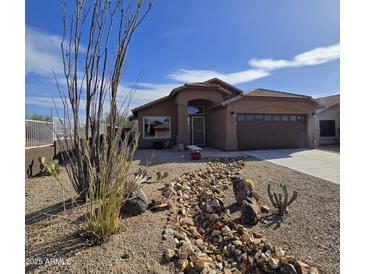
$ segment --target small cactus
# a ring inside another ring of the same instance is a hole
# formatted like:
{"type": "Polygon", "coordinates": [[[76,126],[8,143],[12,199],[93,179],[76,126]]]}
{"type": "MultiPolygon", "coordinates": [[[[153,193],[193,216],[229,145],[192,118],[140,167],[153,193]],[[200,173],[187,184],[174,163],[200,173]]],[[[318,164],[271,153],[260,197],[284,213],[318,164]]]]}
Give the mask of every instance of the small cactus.
{"type": "Polygon", "coordinates": [[[164,172],[162,175],[161,172],[157,171],[159,172],[156,172],[156,181],[157,183],[161,182],[168,176],[168,172],[164,172]]]}
{"type": "Polygon", "coordinates": [[[248,187],[250,190],[250,191],[254,191],[253,190],[255,186],[254,187],[254,182],[252,180],[248,179],[246,179],[245,182],[248,187]]]}
{"type": "Polygon", "coordinates": [[[39,157],[40,169],[41,170],[40,174],[45,175],[58,175],[60,172],[59,165],[59,161],[56,159],[52,160],[51,162],[47,162],[46,158],[44,157],[39,157]]]}
{"type": "Polygon", "coordinates": [[[287,207],[291,205],[297,198],[298,196],[298,192],[294,190],[292,196],[289,201],[288,199],[288,193],[287,188],[285,185],[281,184],[280,185],[284,193],[284,201],[283,199],[283,195],[281,194],[271,193],[271,186],[269,183],[267,189],[270,200],[274,207],[278,209],[278,213],[280,216],[284,216],[287,211],[287,207]]]}

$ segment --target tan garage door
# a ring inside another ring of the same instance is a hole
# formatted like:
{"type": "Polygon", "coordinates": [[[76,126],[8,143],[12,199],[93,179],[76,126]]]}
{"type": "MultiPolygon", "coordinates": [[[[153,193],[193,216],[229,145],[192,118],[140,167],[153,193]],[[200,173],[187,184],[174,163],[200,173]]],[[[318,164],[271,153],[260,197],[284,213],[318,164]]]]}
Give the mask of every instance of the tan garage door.
{"type": "Polygon", "coordinates": [[[239,114],[237,117],[237,126],[238,150],[258,149],[292,148],[306,147],[307,143],[307,133],[305,115],[269,114],[239,114]]]}

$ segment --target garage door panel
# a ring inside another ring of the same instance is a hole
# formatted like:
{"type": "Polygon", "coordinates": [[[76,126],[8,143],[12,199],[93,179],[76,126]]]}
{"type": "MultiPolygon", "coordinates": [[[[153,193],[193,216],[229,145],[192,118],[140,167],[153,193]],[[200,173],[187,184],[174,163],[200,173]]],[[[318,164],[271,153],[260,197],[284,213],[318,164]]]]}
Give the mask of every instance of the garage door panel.
{"type": "Polygon", "coordinates": [[[283,148],[291,148],[306,147],[306,141],[307,132],[305,120],[297,121],[248,121],[241,119],[237,119],[237,127],[238,149],[242,150],[251,149],[260,149],[283,148]]]}

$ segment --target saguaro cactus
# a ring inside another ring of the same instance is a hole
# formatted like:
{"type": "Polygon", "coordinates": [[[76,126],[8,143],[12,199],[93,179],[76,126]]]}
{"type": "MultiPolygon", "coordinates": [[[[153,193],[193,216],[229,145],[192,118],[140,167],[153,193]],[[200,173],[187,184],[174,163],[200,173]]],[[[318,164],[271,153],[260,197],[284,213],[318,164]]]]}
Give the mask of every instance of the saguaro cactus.
{"type": "Polygon", "coordinates": [[[281,184],[280,185],[284,193],[284,200],[282,194],[271,193],[271,186],[269,183],[267,189],[270,200],[274,207],[278,209],[278,213],[280,216],[284,216],[284,215],[287,211],[286,212],[287,207],[291,205],[297,198],[298,196],[298,192],[294,190],[292,196],[289,201],[288,199],[288,193],[287,188],[285,185],[281,184]]]}

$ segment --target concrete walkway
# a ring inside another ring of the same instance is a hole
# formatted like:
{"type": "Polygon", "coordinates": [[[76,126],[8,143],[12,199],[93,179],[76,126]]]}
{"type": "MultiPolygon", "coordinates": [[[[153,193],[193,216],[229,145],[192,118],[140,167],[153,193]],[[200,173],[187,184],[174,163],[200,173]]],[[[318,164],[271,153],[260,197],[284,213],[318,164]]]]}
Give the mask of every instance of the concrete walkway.
{"type": "Polygon", "coordinates": [[[330,152],[317,149],[279,149],[275,150],[265,150],[245,151],[241,153],[260,159],[269,161],[279,165],[283,166],[323,179],[333,182],[333,183],[340,184],[340,154],[335,152],[330,152]]]}

